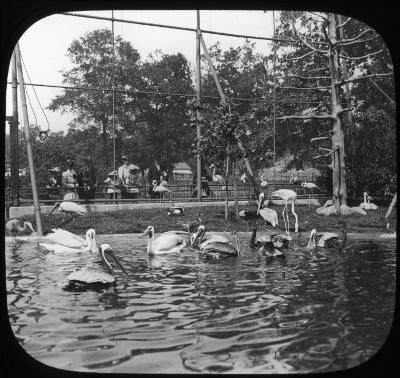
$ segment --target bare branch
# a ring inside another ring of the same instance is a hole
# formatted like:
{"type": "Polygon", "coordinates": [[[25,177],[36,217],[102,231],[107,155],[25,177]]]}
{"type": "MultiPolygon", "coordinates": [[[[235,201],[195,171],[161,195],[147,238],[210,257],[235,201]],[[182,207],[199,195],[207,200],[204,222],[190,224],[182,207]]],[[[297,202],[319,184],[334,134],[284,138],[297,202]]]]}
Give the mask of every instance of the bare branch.
{"type": "Polygon", "coordinates": [[[364,59],[380,53],[384,51],[383,49],[381,50],[380,50],[376,52],[368,54],[364,56],[356,57],[351,57],[342,55],[338,55],[342,58],[345,59],[355,60],[364,59]]]}
{"type": "Polygon", "coordinates": [[[307,12],[316,16],[320,17],[326,21],[329,21],[328,18],[320,14],[314,13],[316,12],[307,11],[307,12]]]}
{"type": "Polygon", "coordinates": [[[330,86],[311,87],[292,87],[289,86],[285,87],[277,87],[277,89],[282,89],[299,90],[327,90],[331,88],[330,86]]]}
{"type": "Polygon", "coordinates": [[[346,42],[345,44],[342,40],[338,42],[338,45],[343,46],[347,46],[359,43],[364,43],[368,41],[376,38],[380,36],[378,35],[374,35],[374,36],[360,40],[355,41],[351,42],[346,42]]]}
{"type": "Polygon", "coordinates": [[[353,111],[354,109],[354,107],[349,107],[351,108],[343,108],[337,113],[340,114],[347,111],[353,111]]]}
{"type": "Polygon", "coordinates": [[[328,65],[327,67],[323,67],[314,69],[308,71],[309,73],[322,71],[325,70],[329,70],[329,69],[328,65]]]}
{"type": "Polygon", "coordinates": [[[314,115],[302,116],[298,116],[292,115],[294,116],[289,116],[277,117],[276,120],[283,120],[283,121],[291,119],[298,119],[307,120],[312,119],[327,120],[331,120],[336,118],[331,115],[326,114],[324,115],[314,115]]]}
{"type": "Polygon", "coordinates": [[[353,38],[345,39],[344,39],[340,42],[346,43],[355,41],[359,39],[360,37],[368,32],[373,31],[373,29],[366,29],[357,36],[353,38]]]}
{"type": "Polygon", "coordinates": [[[312,54],[314,54],[318,52],[316,51],[311,51],[299,57],[290,58],[286,57],[285,58],[285,59],[290,61],[299,60],[304,58],[312,54]]]}
{"type": "Polygon", "coordinates": [[[379,74],[365,75],[362,76],[354,77],[350,79],[344,80],[344,79],[340,81],[337,85],[344,85],[348,83],[360,80],[370,78],[374,78],[379,77],[390,76],[394,74],[392,73],[383,73],[379,74]]]}
{"type": "Polygon", "coordinates": [[[331,149],[327,148],[318,147],[318,149],[324,151],[331,152],[331,149]]]}
{"type": "Polygon", "coordinates": [[[337,24],[337,28],[341,28],[345,26],[352,18],[350,16],[347,20],[342,23],[338,25],[337,24]]]}
{"type": "Polygon", "coordinates": [[[294,22],[295,21],[293,17],[292,18],[292,26],[294,33],[299,41],[301,42],[307,47],[311,50],[318,53],[326,56],[327,52],[326,50],[321,50],[314,47],[309,43],[302,39],[299,35],[295,27],[294,22]]]}
{"type": "Polygon", "coordinates": [[[312,158],[313,159],[318,159],[324,157],[329,157],[331,155],[330,151],[329,153],[318,155],[312,158]]]}
{"type": "Polygon", "coordinates": [[[331,80],[331,77],[329,76],[325,76],[305,77],[297,75],[296,75],[285,76],[287,77],[290,78],[294,77],[297,78],[304,80],[314,79],[315,80],[322,80],[327,79],[331,80]]]}
{"type": "Polygon", "coordinates": [[[325,140],[329,140],[330,139],[329,136],[323,136],[321,137],[315,137],[310,140],[311,143],[317,141],[325,140]]]}

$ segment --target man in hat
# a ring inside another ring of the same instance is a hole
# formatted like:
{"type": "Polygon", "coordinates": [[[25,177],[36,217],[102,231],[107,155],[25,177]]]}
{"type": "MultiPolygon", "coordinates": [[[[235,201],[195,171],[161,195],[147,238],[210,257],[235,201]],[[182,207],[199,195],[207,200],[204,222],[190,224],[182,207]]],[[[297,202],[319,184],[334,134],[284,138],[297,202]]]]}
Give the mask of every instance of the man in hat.
{"type": "Polygon", "coordinates": [[[143,185],[142,180],[140,173],[140,169],[137,165],[131,164],[128,167],[130,172],[128,177],[125,182],[126,186],[126,190],[125,197],[126,198],[136,199],[137,198],[140,191],[140,187],[143,185]]]}
{"type": "Polygon", "coordinates": [[[67,157],[66,162],[67,166],[67,170],[62,173],[62,186],[64,187],[65,191],[64,200],[72,200],[79,199],[79,196],[77,192],[77,189],[79,186],[77,179],[77,175],[75,170],[74,169],[74,163],[72,157],[67,157]]]}
{"type": "Polygon", "coordinates": [[[87,200],[94,199],[97,186],[97,169],[93,166],[91,158],[87,157],[84,161],[84,164],[78,175],[79,190],[79,194],[80,198],[87,200]]]}
{"type": "Polygon", "coordinates": [[[121,156],[122,164],[118,169],[118,175],[120,178],[122,182],[122,198],[127,198],[130,197],[126,195],[127,193],[127,182],[129,179],[130,172],[129,165],[129,160],[127,155],[124,154],[121,156]]]}
{"type": "Polygon", "coordinates": [[[61,195],[59,190],[61,187],[61,170],[58,166],[49,170],[50,174],[50,179],[49,177],[48,183],[46,187],[48,191],[48,195],[50,199],[59,199],[60,195],[61,195]]]}

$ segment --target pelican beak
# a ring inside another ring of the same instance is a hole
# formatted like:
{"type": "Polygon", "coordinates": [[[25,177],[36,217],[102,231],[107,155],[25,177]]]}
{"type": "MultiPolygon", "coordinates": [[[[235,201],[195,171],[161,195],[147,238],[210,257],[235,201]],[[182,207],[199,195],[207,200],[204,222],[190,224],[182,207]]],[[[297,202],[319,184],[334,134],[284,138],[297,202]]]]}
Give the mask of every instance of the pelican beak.
{"type": "Polygon", "coordinates": [[[122,265],[116,257],[111,249],[107,248],[104,252],[104,254],[102,254],[105,261],[111,270],[112,272],[113,270],[105,255],[106,252],[114,261],[125,275],[128,276],[128,274],[122,265]]]}
{"type": "Polygon", "coordinates": [[[31,223],[30,222],[26,222],[25,225],[25,227],[27,227],[33,232],[35,232],[31,223]]]}

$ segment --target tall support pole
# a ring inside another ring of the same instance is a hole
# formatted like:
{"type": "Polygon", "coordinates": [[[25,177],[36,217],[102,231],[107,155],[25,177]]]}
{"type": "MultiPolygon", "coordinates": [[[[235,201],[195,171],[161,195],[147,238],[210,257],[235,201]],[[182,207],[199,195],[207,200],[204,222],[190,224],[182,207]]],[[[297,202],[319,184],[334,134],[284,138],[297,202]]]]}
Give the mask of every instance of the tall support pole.
{"type": "Polygon", "coordinates": [[[24,126],[27,151],[30,173],[34,206],[34,210],[36,219],[37,231],[38,236],[43,236],[43,232],[41,218],[41,214],[36,183],[36,173],[34,165],[29,126],[28,115],[25,92],[25,86],[22,69],[21,60],[21,56],[19,46],[19,44],[17,44],[14,50],[16,55],[16,61],[18,77],[20,85],[21,106],[22,108],[24,126]]]}
{"type": "MultiPolygon", "coordinates": [[[[197,10],[197,21],[196,44],[196,90],[197,108],[196,112],[197,122],[196,133],[197,131],[197,148],[199,152],[200,147],[201,130],[200,123],[200,114],[201,96],[201,92],[200,85],[201,81],[200,50],[200,12],[201,11],[197,10]]],[[[198,151],[197,156],[197,198],[200,202],[202,197],[201,182],[201,156],[198,151]]]]}
{"type": "MultiPolygon", "coordinates": [[[[275,47],[276,49],[275,41],[273,41],[273,161],[274,167],[273,165],[274,185],[274,191],[276,191],[276,52],[275,47]]],[[[275,39],[275,15],[274,11],[272,12],[273,16],[273,36],[275,39]]]]}
{"type": "MultiPolygon", "coordinates": [[[[112,9],[112,127],[113,135],[112,133],[113,139],[113,172],[115,172],[116,167],[115,154],[116,156],[115,145],[115,56],[114,35],[114,12],[112,9]]],[[[114,173],[113,180],[113,196],[114,200],[116,198],[115,187],[115,175],[114,173]]]]}
{"type": "MultiPolygon", "coordinates": [[[[208,50],[200,32],[199,38],[209,65],[211,72],[219,94],[222,103],[226,105],[226,97],[223,91],[219,81],[218,77],[211,60],[208,50]]],[[[242,142],[238,138],[237,144],[239,148],[243,154],[243,158],[246,168],[248,172],[257,198],[258,198],[260,191],[259,186],[256,181],[249,161],[246,156],[246,152],[242,142]]]]}
{"type": "MultiPolygon", "coordinates": [[[[346,97],[347,107],[351,107],[351,101],[349,83],[345,83],[345,93],[346,97]]],[[[346,80],[348,79],[348,75],[347,64],[345,59],[341,59],[341,64],[343,75],[343,79],[346,80]]],[[[339,35],[341,40],[345,39],[344,38],[344,35],[342,23],[342,17],[339,13],[337,16],[339,25],[339,35]]],[[[352,115],[350,111],[348,111],[347,114],[349,124],[353,123],[352,122],[352,115]]]]}
{"type": "Polygon", "coordinates": [[[18,98],[17,87],[17,76],[16,55],[14,50],[12,57],[11,63],[12,73],[12,98],[13,110],[12,121],[9,121],[10,131],[10,144],[11,166],[11,190],[12,206],[19,206],[19,167],[18,134],[18,103],[17,96],[18,98]]]}

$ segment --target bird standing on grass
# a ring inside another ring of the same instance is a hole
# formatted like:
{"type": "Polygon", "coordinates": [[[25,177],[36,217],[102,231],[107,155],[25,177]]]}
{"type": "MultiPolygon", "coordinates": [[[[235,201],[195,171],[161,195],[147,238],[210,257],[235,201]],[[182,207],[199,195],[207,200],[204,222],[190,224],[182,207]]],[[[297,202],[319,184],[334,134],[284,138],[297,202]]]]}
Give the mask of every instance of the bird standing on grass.
{"type": "Polygon", "coordinates": [[[178,207],[172,206],[167,209],[167,215],[171,216],[184,215],[184,208],[182,207],[178,207]]]}
{"type": "Polygon", "coordinates": [[[71,215],[72,217],[72,221],[74,221],[76,216],[86,215],[88,213],[87,212],[86,208],[82,206],[77,203],[69,201],[65,201],[61,202],[57,202],[54,207],[49,214],[49,216],[58,208],[59,212],[63,212],[71,215]]]}
{"type": "Polygon", "coordinates": [[[370,202],[372,198],[370,197],[366,191],[365,190],[363,194],[364,200],[359,206],[361,209],[368,210],[374,210],[378,209],[378,206],[370,202]]]}
{"type": "MultiPolygon", "coordinates": [[[[221,191],[225,190],[226,189],[225,184],[225,180],[221,175],[215,174],[216,168],[214,164],[211,164],[209,167],[209,169],[213,169],[212,176],[212,181],[217,184],[221,185],[220,190],[221,191]]],[[[216,192],[219,194],[219,191],[216,192]]]]}
{"type": "Polygon", "coordinates": [[[290,230],[289,226],[288,205],[288,203],[291,203],[291,210],[295,218],[295,231],[297,234],[298,230],[298,217],[294,210],[295,203],[297,198],[297,194],[293,191],[288,189],[280,189],[271,193],[271,197],[279,198],[283,200],[284,202],[284,206],[283,210],[282,215],[284,221],[286,233],[289,234],[289,230],[290,230]],[[286,212],[286,218],[285,215],[285,210],[286,212]]]}

